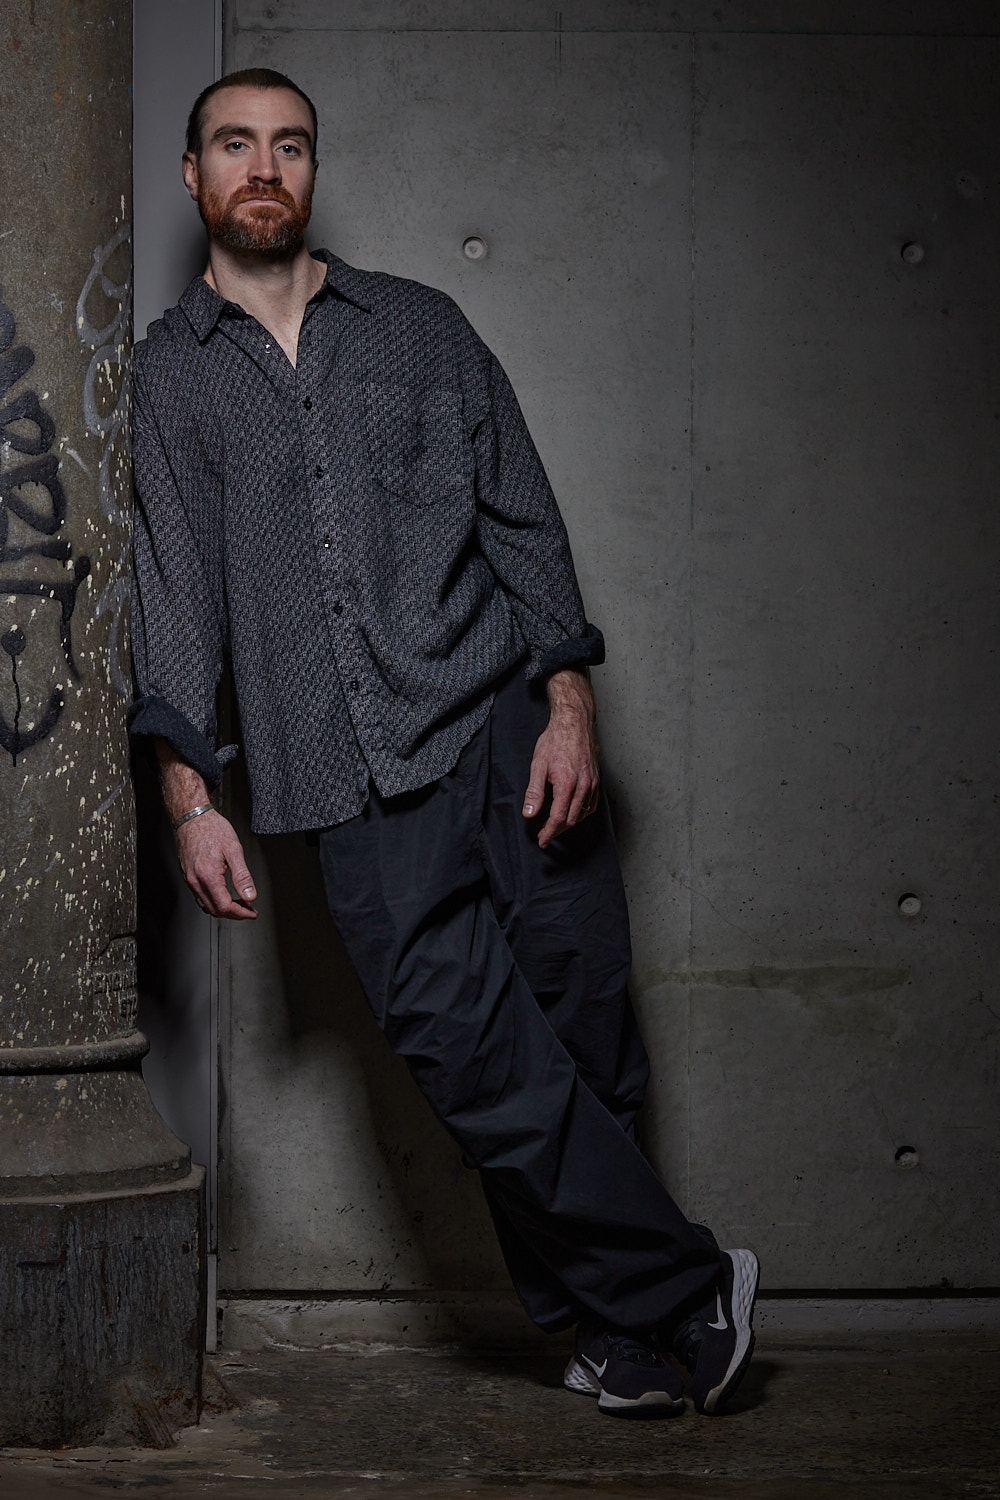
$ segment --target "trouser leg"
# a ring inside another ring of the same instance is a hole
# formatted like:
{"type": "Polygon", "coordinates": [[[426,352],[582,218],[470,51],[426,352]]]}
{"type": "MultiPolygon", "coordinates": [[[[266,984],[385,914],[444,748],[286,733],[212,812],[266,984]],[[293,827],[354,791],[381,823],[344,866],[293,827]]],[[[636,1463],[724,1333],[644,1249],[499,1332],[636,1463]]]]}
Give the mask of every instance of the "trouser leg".
{"type": "MultiPolygon", "coordinates": [[[[491,719],[490,760],[484,818],[486,860],[494,909],[518,967],[549,1023],[572,1058],[579,1075],[634,1143],[638,1142],[637,1121],[650,1071],[627,988],[631,960],[628,909],[606,800],[602,793],[596,813],[540,851],[536,841],[540,819],[526,824],[521,812],[528,769],[536,740],[547,722],[548,708],[542,684],[529,685],[519,673],[499,691],[491,719]]],[[[555,1329],[577,1319],[578,1311],[568,1300],[563,1287],[509,1222],[487,1179],[484,1186],[508,1269],[526,1309],[538,1324],[555,1329]]]]}
{"type": "Polygon", "coordinates": [[[453,772],[421,792],[384,800],[373,792],[364,814],[321,835],[320,851],[331,909],[377,1019],[438,1115],[479,1168],[506,1220],[566,1293],[566,1304],[617,1325],[639,1328],[666,1321],[703,1300],[718,1278],[718,1256],[678,1210],[620,1124],[584,1081],[519,969],[496,918],[488,882],[484,815],[491,732],[489,723],[467,748],[453,772]]]}
{"type": "Polygon", "coordinates": [[[543,816],[529,823],[520,815],[528,769],[537,739],[548,721],[548,708],[542,684],[528,684],[519,673],[499,691],[491,718],[488,784],[483,815],[486,859],[493,906],[516,963],[553,1030],[570,1053],[581,1077],[627,1132],[633,1133],[648,1081],[649,1066],[628,992],[631,951],[628,911],[619,860],[603,790],[595,813],[541,850],[536,841],[543,816]]]}

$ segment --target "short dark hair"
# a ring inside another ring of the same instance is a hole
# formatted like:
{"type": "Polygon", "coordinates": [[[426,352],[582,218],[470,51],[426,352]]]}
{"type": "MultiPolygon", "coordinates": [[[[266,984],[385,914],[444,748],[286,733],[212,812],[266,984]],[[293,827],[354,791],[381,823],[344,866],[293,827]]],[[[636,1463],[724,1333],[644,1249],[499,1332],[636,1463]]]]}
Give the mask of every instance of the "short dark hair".
{"type": "Polygon", "coordinates": [[[283,88],[293,91],[304,101],[309,110],[312,123],[312,152],[315,160],[318,128],[316,110],[314,104],[301,88],[285,75],[275,70],[264,68],[249,68],[227,74],[203,90],[194,103],[188,119],[186,135],[186,151],[200,156],[202,120],[205,106],[209,99],[221,89],[232,86],[243,86],[265,90],[283,88]]]}

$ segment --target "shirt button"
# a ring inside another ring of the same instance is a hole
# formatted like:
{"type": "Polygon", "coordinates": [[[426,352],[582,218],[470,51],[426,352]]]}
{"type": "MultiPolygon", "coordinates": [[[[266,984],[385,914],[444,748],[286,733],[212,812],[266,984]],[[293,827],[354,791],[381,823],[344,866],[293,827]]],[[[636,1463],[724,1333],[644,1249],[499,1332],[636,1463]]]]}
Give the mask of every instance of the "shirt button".
{"type": "Polygon", "coordinates": [[[310,398],[306,397],[302,403],[303,407],[307,410],[311,410],[312,406],[312,402],[310,398]]]}
{"type": "Polygon", "coordinates": [[[325,471],[321,465],[317,465],[315,469],[315,476],[318,478],[323,478],[325,471]]]}
{"type": "Polygon", "coordinates": [[[342,614],[344,607],[341,601],[336,601],[332,606],[334,614],[338,616],[342,614]]]}
{"type": "Polygon", "coordinates": [[[358,679],[351,679],[348,685],[350,690],[353,692],[358,692],[360,685],[358,679]]]}
{"type": "Polygon", "coordinates": [[[324,549],[330,549],[332,545],[331,539],[324,539],[322,544],[324,549]]]}

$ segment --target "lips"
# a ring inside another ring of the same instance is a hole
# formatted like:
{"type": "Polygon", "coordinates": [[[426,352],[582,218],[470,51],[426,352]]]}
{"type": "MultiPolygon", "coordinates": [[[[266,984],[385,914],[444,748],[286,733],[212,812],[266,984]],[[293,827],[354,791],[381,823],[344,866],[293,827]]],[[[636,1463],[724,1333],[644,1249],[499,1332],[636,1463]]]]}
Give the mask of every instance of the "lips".
{"type": "Polygon", "coordinates": [[[246,185],[242,188],[235,190],[229,198],[226,213],[233,215],[242,207],[256,208],[273,206],[283,208],[294,214],[296,206],[294,197],[286,190],[280,187],[269,189],[246,185]]]}

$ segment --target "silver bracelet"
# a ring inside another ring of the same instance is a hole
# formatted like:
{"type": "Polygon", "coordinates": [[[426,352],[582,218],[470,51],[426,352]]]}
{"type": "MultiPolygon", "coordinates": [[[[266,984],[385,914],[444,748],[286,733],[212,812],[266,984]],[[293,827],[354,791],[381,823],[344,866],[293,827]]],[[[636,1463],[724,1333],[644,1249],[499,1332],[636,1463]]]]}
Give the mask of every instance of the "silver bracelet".
{"type": "Polygon", "coordinates": [[[198,806],[192,809],[173,822],[172,827],[176,833],[180,826],[190,820],[200,816],[210,811],[215,810],[213,805],[209,802],[198,806]]]}

